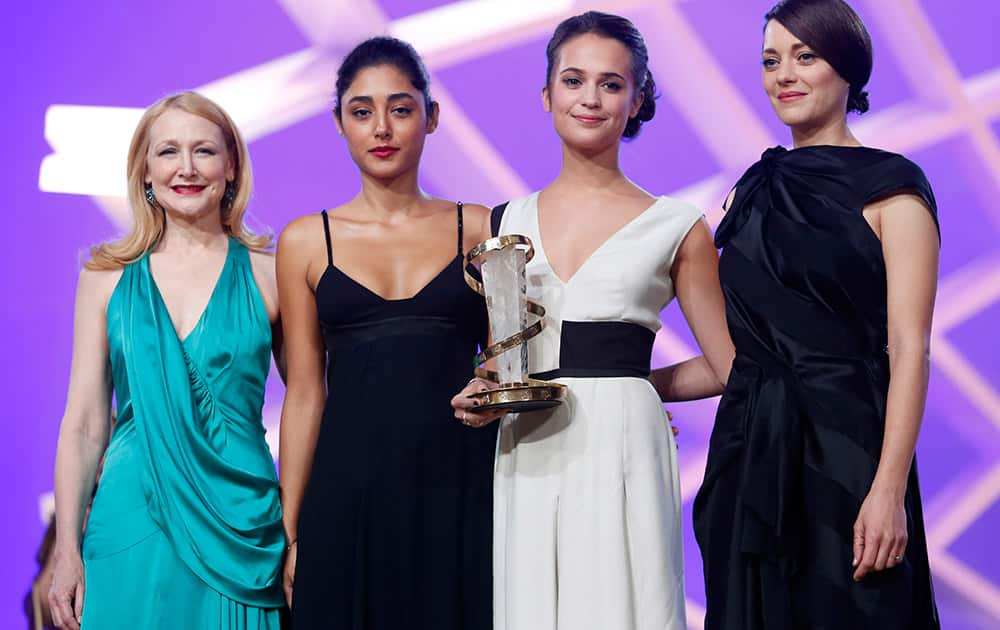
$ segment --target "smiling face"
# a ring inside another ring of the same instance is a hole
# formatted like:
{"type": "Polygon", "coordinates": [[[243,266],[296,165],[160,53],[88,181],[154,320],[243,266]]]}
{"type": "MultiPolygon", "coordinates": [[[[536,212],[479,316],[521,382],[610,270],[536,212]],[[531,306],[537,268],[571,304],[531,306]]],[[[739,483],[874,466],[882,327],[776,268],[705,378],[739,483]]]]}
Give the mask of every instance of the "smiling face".
{"type": "Polygon", "coordinates": [[[338,129],[345,136],[351,156],[362,172],[378,178],[392,178],[417,168],[427,134],[433,132],[437,124],[437,104],[433,104],[432,111],[427,113],[423,95],[399,69],[391,65],[379,65],[360,70],[344,94],[340,104],[340,115],[337,121],[338,129]]]}
{"type": "Polygon", "coordinates": [[[829,63],[785,28],[779,21],[772,19],[765,26],[762,59],[762,77],[765,90],[776,113],[783,123],[793,128],[819,128],[838,123],[846,118],[846,107],[850,86],[829,63]]]}
{"type": "Polygon", "coordinates": [[[635,116],[643,100],[633,77],[631,52],[617,40],[589,33],[570,38],[559,49],[558,58],[543,94],[543,105],[552,115],[554,127],[565,145],[584,151],[599,151],[618,144],[629,118],[635,116]]]}
{"type": "Polygon", "coordinates": [[[158,203],[168,213],[179,214],[192,219],[214,212],[219,213],[227,182],[233,179],[234,171],[222,130],[208,119],[172,107],[159,116],[149,128],[149,147],[147,152],[145,182],[151,185],[158,203]]]}

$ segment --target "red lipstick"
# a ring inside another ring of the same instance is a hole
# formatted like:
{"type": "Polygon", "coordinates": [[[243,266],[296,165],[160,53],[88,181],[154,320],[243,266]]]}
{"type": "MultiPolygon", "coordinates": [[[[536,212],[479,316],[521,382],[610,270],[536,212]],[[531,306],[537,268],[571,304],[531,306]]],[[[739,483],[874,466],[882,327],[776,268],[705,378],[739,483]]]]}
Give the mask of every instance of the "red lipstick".
{"type": "Polygon", "coordinates": [[[177,194],[182,195],[194,195],[198,194],[204,190],[206,186],[198,185],[175,185],[170,188],[177,194]]]}

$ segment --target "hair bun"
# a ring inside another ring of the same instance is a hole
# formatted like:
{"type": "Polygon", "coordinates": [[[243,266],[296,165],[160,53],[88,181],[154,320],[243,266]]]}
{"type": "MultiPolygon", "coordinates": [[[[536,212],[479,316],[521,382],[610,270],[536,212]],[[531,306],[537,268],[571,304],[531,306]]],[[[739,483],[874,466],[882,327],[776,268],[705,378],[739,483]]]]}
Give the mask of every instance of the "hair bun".
{"type": "Polygon", "coordinates": [[[653,119],[656,111],[656,92],[655,82],[651,73],[647,70],[646,77],[641,90],[643,101],[636,115],[628,120],[626,127],[623,133],[623,138],[631,139],[637,136],[641,129],[642,124],[653,119]]]}
{"type": "Polygon", "coordinates": [[[847,109],[848,112],[854,111],[860,114],[863,114],[868,111],[870,106],[869,99],[869,93],[863,90],[856,93],[851,93],[848,98],[847,109]]]}

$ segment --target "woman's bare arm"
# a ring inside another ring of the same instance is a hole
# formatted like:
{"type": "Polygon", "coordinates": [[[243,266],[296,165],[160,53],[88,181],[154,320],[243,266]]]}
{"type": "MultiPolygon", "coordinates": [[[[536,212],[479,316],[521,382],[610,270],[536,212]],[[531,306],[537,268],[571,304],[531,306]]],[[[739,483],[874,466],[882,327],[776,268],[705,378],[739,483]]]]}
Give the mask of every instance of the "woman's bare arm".
{"type": "Polygon", "coordinates": [[[936,226],[928,210],[920,198],[909,194],[900,194],[873,204],[877,212],[887,279],[888,339],[890,374],[883,444],[875,479],[855,524],[855,580],[870,572],[897,565],[907,543],[906,519],[903,501],[925,405],[929,375],[929,352],[932,317],[937,285],[939,252],[939,242],[936,226]]]}
{"type": "Polygon", "coordinates": [[[279,375],[283,382],[287,383],[287,363],[284,348],[280,314],[280,303],[277,290],[276,273],[276,256],[267,252],[253,252],[251,256],[253,275],[266,309],[271,326],[272,334],[272,353],[279,375]]]}
{"type": "Polygon", "coordinates": [[[314,245],[316,230],[321,229],[316,216],[305,216],[294,221],[286,227],[279,240],[277,252],[277,284],[280,304],[285,356],[287,360],[287,387],[281,414],[279,455],[279,467],[284,527],[290,547],[285,569],[285,597],[291,602],[294,575],[298,517],[312,466],[326,394],[325,377],[325,350],[320,331],[314,292],[309,280],[310,261],[315,258],[314,245]]]}
{"type": "Polygon", "coordinates": [[[84,270],[79,277],[74,317],[74,341],[67,402],[60,428],[55,467],[56,543],[52,585],[48,594],[55,622],[62,627],[77,628],[82,614],[84,588],[80,548],[84,514],[95,485],[99,464],[108,442],[110,422],[111,379],[106,321],[106,309],[109,297],[121,272],[103,272],[84,270]]]}
{"type": "Polygon", "coordinates": [[[725,387],[735,352],[726,323],[724,301],[718,277],[718,257],[707,226],[703,219],[691,229],[678,250],[671,272],[679,304],[703,354],[687,361],[654,370],[649,377],[663,401],[680,401],[704,398],[720,394],[725,387]]]}

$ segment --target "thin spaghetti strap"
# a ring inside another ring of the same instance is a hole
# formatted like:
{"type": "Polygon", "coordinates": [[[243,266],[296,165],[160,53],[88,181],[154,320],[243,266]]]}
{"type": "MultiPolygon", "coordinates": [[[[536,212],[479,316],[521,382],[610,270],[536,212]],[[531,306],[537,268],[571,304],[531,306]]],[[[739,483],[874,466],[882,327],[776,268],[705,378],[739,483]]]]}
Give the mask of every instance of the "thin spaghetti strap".
{"type": "Polygon", "coordinates": [[[328,258],[328,265],[332,267],[333,266],[332,255],[332,248],[331,239],[328,216],[326,209],[321,211],[323,222],[328,258]]]}
{"type": "Polygon", "coordinates": [[[463,203],[459,200],[456,205],[457,205],[458,233],[458,255],[460,256],[464,254],[463,225],[463,203]]]}

